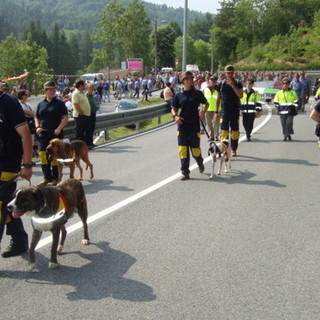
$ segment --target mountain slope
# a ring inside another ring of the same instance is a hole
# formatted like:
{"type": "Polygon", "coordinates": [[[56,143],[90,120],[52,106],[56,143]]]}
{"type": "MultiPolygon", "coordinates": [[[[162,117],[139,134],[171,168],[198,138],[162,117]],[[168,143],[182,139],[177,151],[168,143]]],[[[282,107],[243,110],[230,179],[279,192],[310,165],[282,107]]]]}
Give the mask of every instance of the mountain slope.
{"type": "MultiPolygon", "coordinates": [[[[24,28],[30,20],[39,20],[42,26],[49,31],[53,23],[57,22],[60,28],[68,31],[72,31],[77,34],[82,33],[87,30],[91,33],[95,32],[100,13],[104,10],[105,7],[111,0],[23,0],[0,0],[0,40],[5,38],[11,32],[15,34],[22,32],[24,28]]],[[[153,20],[154,18],[163,19],[170,21],[177,21],[182,27],[183,17],[183,9],[175,9],[164,5],[160,5],[144,2],[148,17],[153,20]]],[[[192,22],[196,17],[201,18],[205,16],[202,13],[194,11],[190,11],[189,16],[189,21],[192,22]]],[[[129,0],[118,0],[125,6],[129,3],[129,0]]]]}

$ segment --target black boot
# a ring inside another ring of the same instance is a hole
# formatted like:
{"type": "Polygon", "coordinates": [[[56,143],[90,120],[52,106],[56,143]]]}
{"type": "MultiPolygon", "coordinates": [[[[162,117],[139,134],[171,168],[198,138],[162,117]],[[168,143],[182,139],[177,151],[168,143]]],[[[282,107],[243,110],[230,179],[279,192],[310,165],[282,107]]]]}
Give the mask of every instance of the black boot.
{"type": "Polygon", "coordinates": [[[24,253],[28,250],[28,236],[24,229],[23,224],[21,219],[16,219],[12,218],[11,214],[9,214],[11,221],[6,224],[7,231],[7,235],[11,236],[11,240],[9,246],[5,249],[7,250],[2,253],[2,257],[6,258],[15,256],[20,255],[24,253]]]}
{"type": "Polygon", "coordinates": [[[22,254],[28,251],[28,246],[27,244],[23,245],[16,244],[12,241],[11,241],[9,246],[5,249],[7,250],[5,251],[1,254],[3,258],[7,258],[17,256],[22,254]]]}

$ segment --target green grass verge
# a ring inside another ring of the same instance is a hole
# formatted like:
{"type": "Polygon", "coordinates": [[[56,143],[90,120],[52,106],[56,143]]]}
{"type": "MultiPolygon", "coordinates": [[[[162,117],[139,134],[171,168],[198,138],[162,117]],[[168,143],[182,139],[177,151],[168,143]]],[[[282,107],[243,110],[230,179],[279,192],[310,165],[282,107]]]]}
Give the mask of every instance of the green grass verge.
{"type": "MultiPolygon", "coordinates": [[[[109,131],[109,136],[107,140],[108,141],[110,141],[118,139],[123,138],[130,135],[146,131],[156,127],[167,123],[172,121],[172,117],[170,113],[167,114],[160,117],[160,124],[158,122],[158,118],[153,119],[145,121],[140,124],[140,126],[139,130],[135,130],[135,128],[129,126],[116,128],[109,131]]],[[[139,107],[145,107],[154,105],[159,104],[164,102],[164,100],[158,97],[154,97],[156,98],[149,98],[149,101],[139,101],[139,107]]],[[[100,143],[107,142],[105,141],[100,141],[100,143]]]]}

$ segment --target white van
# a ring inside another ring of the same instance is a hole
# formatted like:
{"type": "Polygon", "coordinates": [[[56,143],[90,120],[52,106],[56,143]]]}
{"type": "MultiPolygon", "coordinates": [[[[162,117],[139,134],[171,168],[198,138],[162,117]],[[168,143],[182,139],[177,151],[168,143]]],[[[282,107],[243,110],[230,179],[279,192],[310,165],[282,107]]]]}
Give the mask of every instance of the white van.
{"type": "Polygon", "coordinates": [[[160,74],[161,73],[162,74],[173,72],[173,68],[169,67],[165,67],[161,68],[160,74]]]}
{"type": "Polygon", "coordinates": [[[186,64],[186,71],[196,72],[199,73],[200,71],[199,72],[199,67],[196,65],[192,64],[188,64],[187,66],[186,64]]]}
{"type": "Polygon", "coordinates": [[[84,80],[86,82],[93,83],[96,78],[99,82],[100,81],[104,80],[105,77],[103,73],[86,73],[88,74],[84,74],[79,77],[84,80]]]}

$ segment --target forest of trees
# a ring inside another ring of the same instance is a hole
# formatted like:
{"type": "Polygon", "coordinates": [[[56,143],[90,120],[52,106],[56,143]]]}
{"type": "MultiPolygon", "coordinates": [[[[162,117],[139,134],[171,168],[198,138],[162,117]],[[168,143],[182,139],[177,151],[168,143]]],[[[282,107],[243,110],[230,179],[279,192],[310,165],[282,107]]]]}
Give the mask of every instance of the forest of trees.
{"type": "MultiPolygon", "coordinates": [[[[150,71],[154,63],[155,22],[157,22],[157,54],[158,66],[174,66],[177,59],[181,63],[182,49],[182,32],[183,8],[175,9],[162,5],[156,5],[138,0],[9,0],[0,0],[0,78],[18,75],[27,70],[33,73],[64,74],[77,74],[87,71],[97,71],[106,67],[119,69],[121,61],[129,57],[143,58],[150,71]]],[[[320,69],[320,62],[318,48],[320,33],[320,0],[222,0],[217,15],[197,13],[193,11],[189,13],[187,63],[198,64],[201,70],[210,70],[212,59],[215,71],[228,63],[236,64],[238,69],[249,70],[320,69]]]]}
{"type": "MultiPolygon", "coordinates": [[[[46,49],[47,56],[41,56],[45,61],[41,65],[42,73],[61,74],[77,74],[87,71],[96,71],[104,67],[119,68],[121,61],[125,61],[127,57],[143,57],[147,64],[151,61],[153,47],[151,37],[151,33],[155,19],[168,22],[179,32],[174,31],[174,39],[181,34],[180,26],[183,22],[183,10],[170,8],[165,5],[157,5],[141,1],[120,0],[116,1],[112,0],[54,0],[0,0],[0,54],[7,63],[0,63],[0,78],[22,73],[25,68],[31,72],[39,72],[38,68],[34,70],[27,67],[26,56],[21,48],[27,48],[27,43],[46,49]],[[6,49],[8,41],[12,41],[14,37],[17,47],[15,54],[6,49]],[[120,12],[118,16],[112,18],[113,8],[119,8],[120,12]],[[21,70],[21,65],[13,62],[18,60],[26,66],[21,70]]],[[[190,21],[204,17],[200,12],[190,11],[189,15],[190,21]]],[[[168,63],[172,64],[175,58],[171,57],[168,63]]],[[[166,55],[160,52],[160,57],[166,55]]]]}
{"type": "Polygon", "coordinates": [[[221,1],[221,7],[211,29],[214,41],[214,54],[217,64],[222,65],[229,62],[237,64],[238,68],[251,69],[273,69],[277,70],[290,69],[310,69],[319,68],[318,38],[320,34],[320,22],[319,17],[320,1],[316,0],[239,0],[221,1]]]}

